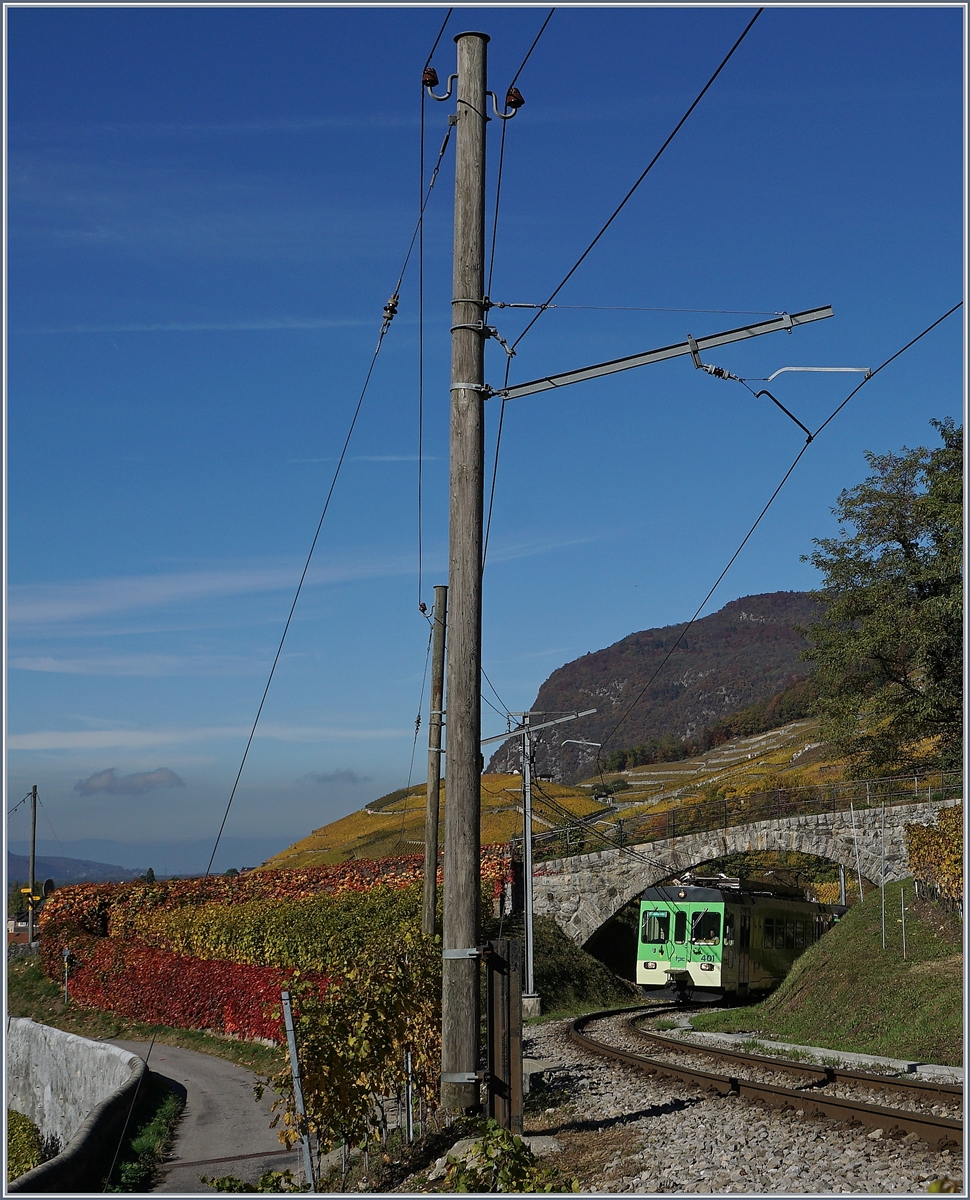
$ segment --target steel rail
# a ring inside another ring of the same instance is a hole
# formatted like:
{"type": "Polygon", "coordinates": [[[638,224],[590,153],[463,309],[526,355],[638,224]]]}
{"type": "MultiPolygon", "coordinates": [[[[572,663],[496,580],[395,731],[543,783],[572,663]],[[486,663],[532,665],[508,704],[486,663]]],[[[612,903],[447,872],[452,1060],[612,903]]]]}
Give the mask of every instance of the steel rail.
{"type": "Polygon", "coordinates": [[[921,1098],[937,1098],[944,1101],[962,1101],[964,1092],[962,1086],[917,1079],[909,1079],[853,1070],[831,1065],[798,1062],[774,1056],[751,1054],[720,1047],[700,1045],[667,1037],[640,1028],[634,1023],[643,1017],[629,1017],[625,1024],[632,1034],[673,1051],[693,1053],[724,1061],[757,1066],[786,1073],[799,1075],[824,1083],[833,1084],[843,1082],[921,1098]]]}
{"type": "Polygon", "coordinates": [[[725,1096],[730,1095],[764,1103],[771,1107],[800,1111],[807,1115],[818,1116],[880,1129],[890,1136],[902,1136],[913,1133],[933,1149],[962,1144],[962,1121],[899,1109],[889,1108],[716,1074],[698,1069],[675,1065],[629,1052],[591,1038],[582,1031],[591,1021],[627,1014],[631,1011],[625,1008],[599,1011],[574,1020],[569,1027],[569,1038],[591,1054],[612,1059],[635,1069],[672,1078],[725,1096]]]}

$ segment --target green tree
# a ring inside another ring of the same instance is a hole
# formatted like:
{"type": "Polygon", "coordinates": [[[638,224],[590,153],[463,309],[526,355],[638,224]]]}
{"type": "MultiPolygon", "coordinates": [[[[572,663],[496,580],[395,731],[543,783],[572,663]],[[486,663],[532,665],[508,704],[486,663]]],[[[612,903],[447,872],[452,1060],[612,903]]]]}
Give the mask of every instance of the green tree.
{"type": "Polygon", "coordinates": [[[825,575],[825,586],[814,595],[825,604],[824,615],[806,630],[812,645],[806,655],[814,664],[819,693],[815,707],[822,720],[822,736],[835,745],[857,775],[871,776],[934,766],[954,768],[960,763],[962,696],[962,430],[950,418],[932,422],[944,443],[936,449],[904,447],[899,454],[866,454],[874,473],[857,486],[842,492],[833,511],[841,528],[838,537],[815,539],[816,551],[807,558],[825,575]]]}

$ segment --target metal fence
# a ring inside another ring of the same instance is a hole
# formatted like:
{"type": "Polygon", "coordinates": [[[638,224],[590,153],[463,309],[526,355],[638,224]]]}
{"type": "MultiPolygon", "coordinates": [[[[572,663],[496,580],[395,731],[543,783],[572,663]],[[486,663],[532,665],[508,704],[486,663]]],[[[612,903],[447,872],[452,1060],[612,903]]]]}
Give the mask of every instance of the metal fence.
{"type": "Polygon", "coordinates": [[[801,815],[821,814],[867,808],[961,799],[964,791],[960,772],[934,772],[913,775],[812,785],[714,799],[679,805],[656,813],[608,819],[594,813],[592,821],[580,818],[532,838],[540,858],[588,852],[595,847],[640,844],[766,820],[779,820],[801,815]]]}

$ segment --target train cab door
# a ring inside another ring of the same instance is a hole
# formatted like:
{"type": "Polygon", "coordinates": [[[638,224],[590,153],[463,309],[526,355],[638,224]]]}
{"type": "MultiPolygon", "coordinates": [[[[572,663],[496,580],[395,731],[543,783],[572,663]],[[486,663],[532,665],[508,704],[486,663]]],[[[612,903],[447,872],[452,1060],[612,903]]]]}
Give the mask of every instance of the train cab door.
{"type": "Polygon", "coordinates": [[[750,979],[751,912],[750,908],[741,908],[738,919],[738,969],[737,984],[739,993],[748,990],[750,979]]]}

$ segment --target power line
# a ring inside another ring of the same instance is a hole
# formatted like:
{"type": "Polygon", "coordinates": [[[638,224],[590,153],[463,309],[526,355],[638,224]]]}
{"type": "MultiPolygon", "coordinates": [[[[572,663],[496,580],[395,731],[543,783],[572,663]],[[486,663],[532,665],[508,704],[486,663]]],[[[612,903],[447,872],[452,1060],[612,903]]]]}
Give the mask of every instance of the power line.
{"type": "Polygon", "coordinates": [[[419,734],[428,667],[431,652],[434,627],[432,622],[430,627],[425,661],[417,710],[407,782],[402,808],[402,817],[398,843],[403,845],[406,818],[408,811],[408,800],[410,795],[417,741],[419,734]]]}
{"type": "Polygon", "coordinates": [[[587,247],[550,295],[545,303],[528,324],[513,344],[513,349],[517,346],[555,298],[605,233],[647,176],[748,34],[751,29],[764,10],[762,6],[757,11],[708,81],[638,178],[587,247]]]}
{"type": "Polygon", "coordinates": [[[551,8],[537,34],[529,50],[526,54],[515,74],[509,86],[510,88],[514,86],[536,47],[555,11],[555,7],[551,8]]]}
{"type": "Polygon", "coordinates": [[[11,815],[19,809],[27,800],[31,798],[32,793],[28,793],[20,802],[8,811],[8,816],[11,815]]]}
{"type": "Polygon", "coordinates": [[[426,69],[430,65],[431,60],[443,34],[446,26],[454,10],[453,8],[449,8],[442,23],[437,36],[427,57],[424,67],[426,69]]]}
{"type": "Polygon", "coordinates": [[[336,466],[326,498],[296,590],[247,742],[205,874],[209,875],[228,816],[255,734],[256,730],[281,654],[282,650],[309,567],[335,488],[379,354],[393,315],[385,310],[385,316],[379,335],[336,466]]]}
{"type": "Polygon", "coordinates": [[[757,528],[811,443],[858,392],[877,374],[963,305],[961,301],[932,323],[888,358],[863,379],[820,425],[804,444],[760,513],[689,621],[670,648],[650,678],[603,740],[597,756],[597,764],[602,776],[601,751],[612,738],[658,676],[705,606],[757,528]]]}
{"type": "Polygon", "coordinates": [[[510,710],[501,697],[482,666],[481,673],[489,687],[501,706],[502,710],[502,715],[507,717],[511,715],[510,710]]]}
{"type": "Polygon", "coordinates": [[[212,865],[255,733],[293,615],[309,566],[349,445],[384,340],[397,309],[400,290],[422,222],[424,213],[450,139],[452,126],[448,125],[430,180],[393,294],[384,308],[384,315],[379,335],[329,489],[323,509],[284,628],[283,632],[244,752],[211,857],[205,875],[209,875],[212,865]]]}

